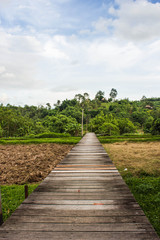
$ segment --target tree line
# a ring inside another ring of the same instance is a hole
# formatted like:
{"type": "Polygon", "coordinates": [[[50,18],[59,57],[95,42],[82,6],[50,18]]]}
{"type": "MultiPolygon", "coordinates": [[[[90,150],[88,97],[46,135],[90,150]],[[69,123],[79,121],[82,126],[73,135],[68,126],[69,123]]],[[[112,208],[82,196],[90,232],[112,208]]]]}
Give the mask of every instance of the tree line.
{"type": "Polygon", "coordinates": [[[49,102],[44,106],[31,106],[25,105],[24,107],[20,106],[15,106],[8,104],[5,107],[2,103],[0,106],[0,137],[18,137],[32,135],[49,132],[62,133],[68,133],[74,136],[78,136],[81,132],[82,108],[84,112],[84,131],[92,131],[98,134],[111,135],[118,135],[134,133],[138,132],[143,133],[148,133],[156,135],[160,135],[160,98],[146,98],[144,95],[140,101],[131,101],[128,99],[115,100],[118,93],[116,89],[112,88],[108,100],[105,96],[105,92],[100,90],[95,95],[94,99],[90,99],[89,93],[80,94],[76,94],[74,98],[70,100],[67,99],[63,101],[58,100],[56,104],[55,103],[53,108],[49,102]]]}

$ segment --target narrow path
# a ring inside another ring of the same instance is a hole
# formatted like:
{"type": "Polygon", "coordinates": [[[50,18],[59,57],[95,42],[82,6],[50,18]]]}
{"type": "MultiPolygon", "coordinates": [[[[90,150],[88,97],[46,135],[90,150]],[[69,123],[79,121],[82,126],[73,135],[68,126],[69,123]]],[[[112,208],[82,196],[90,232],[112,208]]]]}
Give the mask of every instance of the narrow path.
{"type": "Polygon", "coordinates": [[[56,240],[112,240],[118,239],[129,240],[136,239],[134,240],[144,239],[157,240],[159,239],[154,230],[123,180],[99,141],[93,133],[88,133],[83,138],[48,176],[30,196],[21,205],[0,229],[0,240],[4,239],[11,240],[34,240],[38,239],[49,240],[51,239],[56,240]]]}

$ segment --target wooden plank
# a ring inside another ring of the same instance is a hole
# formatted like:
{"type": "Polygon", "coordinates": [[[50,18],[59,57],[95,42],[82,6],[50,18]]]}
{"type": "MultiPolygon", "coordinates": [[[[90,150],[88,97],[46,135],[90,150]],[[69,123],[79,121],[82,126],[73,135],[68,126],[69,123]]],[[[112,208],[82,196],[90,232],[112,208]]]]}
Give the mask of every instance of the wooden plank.
{"type": "MultiPolygon", "coordinates": [[[[39,197],[39,199],[51,198],[51,199],[58,200],[90,200],[94,199],[95,200],[103,200],[101,199],[110,200],[118,200],[122,199],[123,201],[124,197],[126,199],[134,199],[132,195],[122,195],[118,196],[116,195],[112,196],[95,194],[91,193],[87,194],[79,193],[76,194],[68,193],[67,194],[59,193],[52,194],[52,192],[41,192],[33,195],[33,200],[35,196],[36,197],[39,197]]],[[[31,197],[30,199],[32,199],[31,197]]]]}
{"type": "Polygon", "coordinates": [[[88,153],[74,152],[70,152],[68,153],[69,157],[70,155],[74,156],[72,155],[78,156],[76,155],[80,156],[78,155],[84,156],[82,155],[86,156],[87,155],[91,156],[94,155],[92,156],[101,155],[103,154],[104,155],[109,155],[105,152],[101,153],[95,152],[97,153],[88,153]]]}
{"type": "Polygon", "coordinates": [[[37,195],[37,199],[35,198],[31,200],[32,199],[27,199],[22,203],[25,204],[40,204],[45,205],[43,204],[52,205],[125,205],[127,204],[132,205],[138,207],[140,206],[132,199],[128,200],[130,199],[125,200],[121,199],[115,200],[98,200],[98,202],[95,198],[95,200],[62,200],[55,200],[50,198],[48,199],[47,197],[43,197],[43,199],[39,199],[37,195]]]}
{"type": "Polygon", "coordinates": [[[69,209],[61,210],[56,210],[51,207],[52,206],[42,205],[29,205],[27,205],[26,204],[22,206],[22,205],[12,214],[15,215],[20,216],[29,215],[33,215],[49,216],[55,216],[59,217],[58,216],[64,217],[62,216],[68,216],[72,217],[74,216],[78,217],[81,216],[93,217],[91,216],[97,217],[101,216],[105,217],[105,216],[109,217],[130,216],[144,216],[144,212],[140,209],[114,209],[106,210],[102,210],[94,208],[94,210],[84,210],[77,208],[79,210],[67,210],[69,209]]]}
{"type": "MultiPolygon", "coordinates": [[[[71,176],[67,177],[60,177],[56,176],[55,175],[54,180],[64,180],[62,181],[71,180],[79,180],[77,181],[91,180],[91,181],[94,180],[104,180],[113,179],[114,175],[116,179],[117,177],[117,175],[115,175],[111,174],[113,175],[106,177],[108,176],[102,177],[94,177],[96,178],[92,177],[88,177],[90,176],[84,178],[83,176],[81,177],[76,176],[78,177],[69,177],[71,176]]],[[[120,177],[119,179],[121,179],[120,177]]]]}
{"type": "Polygon", "coordinates": [[[2,226],[2,230],[6,230],[8,231],[10,230],[23,231],[27,230],[32,231],[40,231],[41,229],[45,229],[45,231],[54,232],[94,232],[96,227],[96,232],[118,232],[122,231],[129,232],[141,232],[145,233],[148,232],[152,232],[153,230],[150,224],[142,223],[111,223],[103,224],[105,223],[97,224],[92,224],[94,223],[87,224],[81,223],[83,224],[79,224],[53,223],[24,223],[26,224],[22,223],[17,224],[16,222],[13,222],[8,225],[9,224],[5,224],[2,226]]]}
{"type": "Polygon", "coordinates": [[[62,240],[66,239],[75,240],[83,240],[81,239],[90,240],[102,240],[106,239],[113,240],[122,240],[126,239],[133,240],[159,240],[155,232],[127,232],[123,231],[117,232],[95,232],[97,231],[91,232],[53,232],[48,232],[43,230],[39,231],[12,231],[8,231],[2,230],[0,236],[0,240],[15,240],[19,239],[24,240],[52,240],[62,240]]]}
{"type": "Polygon", "coordinates": [[[116,192],[112,194],[111,192],[107,192],[105,195],[103,192],[101,193],[89,192],[85,193],[81,192],[78,191],[73,193],[74,192],[55,192],[47,190],[44,190],[40,191],[36,191],[36,194],[40,196],[47,195],[45,196],[49,195],[54,197],[57,196],[63,196],[64,198],[68,196],[83,197],[84,197],[84,200],[86,196],[92,198],[97,197],[99,200],[100,196],[102,199],[113,199],[128,198],[126,199],[130,198],[133,198],[133,195],[130,193],[122,193],[118,195],[117,194],[116,192]]]}
{"type": "Polygon", "coordinates": [[[57,189],[55,188],[67,189],[65,188],[74,189],[98,189],[117,190],[115,191],[120,190],[124,190],[122,189],[128,190],[127,186],[123,185],[113,185],[109,187],[108,187],[104,185],[95,185],[97,186],[91,185],[67,185],[65,184],[64,186],[59,184],[60,185],[55,184],[53,185],[52,183],[46,182],[47,183],[43,183],[36,189],[39,189],[41,187],[51,187],[57,189]]]}
{"type": "MultiPolygon", "coordinates": [[[[117,170],[116,167],[115,167],[111,165],[97,165],[91,164],[89,165],[76,165],[76,167],[80,167],[84,166],[85,167],[90,167],[88,168],[93,167],[97,167],[95,168],[100,167],[105,167],[105,168],[117,170]]],[[[56,168],[62,168],[60,167],[64,168],[67,167],[67,168],[71,167],[75,167],[75,165],[69,165],[65,166],[61,165],[57,165],[56,168]]]]}
{"type": "MultiPolygon", "coordinates": [[[[57,169],[53,170],[49,176],[48,177],[54,176],[52,175],[55,173],[79,173],[79,172],[83,174],[84,173],[106,173],[106,176],[104,177],[109,177],[113,176],[117,177],[119,176],[120,178],[120,174],[117,171],[113,172],[112,170],[112,172],[107,170],[97,169],[98,170],[91,169],[93,170],[89,169],[78,169],[74,168],[76,169],[69,169],[65,170],[67,169],[61,170],[63,169],[57,169]]],[[[100,176],[100,174],[97,174],[97,176],[100,176]]]]}
{"type": "MultiPolygon", "coordinates": [[[[79,193],[83,194],[83,193],[87,194],[87,195],[91,193],[95,195],[98,194],[104,195],[111,194],[111,196],[113,196],[117,195],[117,191],[116,191],[112,193],[112,191],[107,191],[106,189],[106,191],[99,189],[86,189],[88,190],[82,189],[58,189],[46,188],[48,189],[44,188],[40,188],[36,191],[39,192],[52,192],[57,194],[58,193],[62,193],[64,195],[67,193],[74,194],[78,193],[79,195],[79,193]]],[[[130,192],[128,191],[122,191],[124,192],[119,195],[123,196],[121,195],[127,196],[131,196],[130,192]]]]}
{"type": "Polygon", "coordinates": [[[86,223],[90,224],[90,223],[94,224],[103,223],[145,223],[149,223],[148,219],[144,216],[111,216],[113,217],[109,216],[90,216],[92,217],[84,216],[71,216],[73,217],[67,216],[52,216],[30,215],[24,215],[18,216],[14,215],[13,215],[11,220],[10,218],[10,222],[17,223],[31,223],[40,222],[45,223],[43,222],[52,223],[64,223],[79,224],[86,223]]]}
{"type": "Polygon", "coordinates": [[[122,214],[123,212],[123,210],[126,214],[135,211],[135,213],[138,209],[138,211],[142,211],[140,207],[136,205],[135,207],[132,203],[132,205],[112,205],[114,204],[106,205],[63,205],[41,204],[27,204],[23,203],[19,208],[24,210],[27,209],[34,210],[32,209],[44,210],[57,211],[73,211],[71,212],[86,211],[106,211],[107,213],[112,212],[113,214],[116,213],[122,214]]]}

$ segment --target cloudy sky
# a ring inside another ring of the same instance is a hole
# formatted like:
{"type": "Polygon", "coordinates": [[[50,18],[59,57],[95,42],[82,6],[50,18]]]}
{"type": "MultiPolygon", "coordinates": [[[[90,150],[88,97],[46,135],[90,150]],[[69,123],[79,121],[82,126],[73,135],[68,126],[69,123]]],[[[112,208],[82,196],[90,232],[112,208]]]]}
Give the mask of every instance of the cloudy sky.
{"type": "Polygon", "coordinates": [[[129,98],[130,100],[139,99],[144,95],[147,97],[159,97],[160,87],[160,1],[152,0],[61,0],[0,0],[0,103],[7,104],[22,105],[26,104],[31,105],[44,105],[49,102],[52,106],[59,100],[69,99],[73,98],[75,94],[88,92],[92,99],[98,90],[105,91],[106,98],[108,99],[111,88],[116,88],[118,92],[118,99],[129,98]]]}

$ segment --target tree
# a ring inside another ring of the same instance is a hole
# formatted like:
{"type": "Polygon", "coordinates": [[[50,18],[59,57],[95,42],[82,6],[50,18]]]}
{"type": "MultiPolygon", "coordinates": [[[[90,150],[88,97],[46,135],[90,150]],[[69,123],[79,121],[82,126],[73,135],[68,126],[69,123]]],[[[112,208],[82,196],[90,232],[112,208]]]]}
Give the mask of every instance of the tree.
{"type": "Polygon", "coordinates": [[[79,124],[80,122],[81,124],[82,116],[82,112],[79,106],[78,109],[75,105],[75,107],[71,106],[67,106],[64,110],[61,111],[61,114],[65,115],[69,117],[75,118],[79,124]]]}
{"type": "Polygon", "coordinates": [[[89,129],[93,129],[91,130],[97,133],[99,132],[99,127],[102,126],[102,125],[105,121],[105,117],[103,113],[104,112],[100,112],[100,114],[99,114],[94,118],[91,119],[89,125],[89,129]]]}
{"type": "Polygon", "coordinates": [[[57,114],[56,116],[48,116],[44,119],[43,124],[47,129],[48,127],[48,130],[52,132],[63,133],[65,132],[65,129],[68,124],[77,124],[77,122],[75,118],[69,117],[66,116],[61,114],[57,114]]]}
{"type": "Polygon", "coordinates": [[[160,118],[156,119],[153,123],[151,133],[154,135],[160,135],[160,118]]]}
{"type": "Polygon", "coordinates": [[[84,96],[81,94],[77,94],[76,93],[75,98],[80,104],[84,99],[84,96]]]}
{"type": "Polygon", "coordinates": [[[61,101],[59,100],[58,99],[56,104],[54,104],[55,107],[59,107],[61,105],[61,101]]]}
{"type": "Polygon", "coordinates": [[[3,130],[0,124],[0,137],[4,136],[3,135],[3,130]]]}
{"type": "Polygon", "coordinates": [[[116,124],[106,122],[104,123],[103,124],[99,129],[100,133],[110,136],[113,135],[119,135],[119,130],[118,126],[114,125],[116,124]]]}
{"type": "Polygon", "coordinates": [[[68,123],[65,128],[65,132],[71,134],[73,136],[78,136],[80,134],[81,130],[81,124],[75,123],[68,123]]]}
{"type": "Polygon", "coordinates": [[[47,132],[47,128],[44,127],[42,123],[43,122],[36,122],[35,126],[34,127],[34,132],[35,134],[39,134],[42,133],[47,132]]]}
{"type": "Polygon", "coordinates": [[[148,117],[143,127],[144,134],[145,133],[151,133],[153,123],[154,119],[151,115],[150,117],[148,117]]]}
{"type": "Polygon", "coordinates": [[[116,89],[112,88],[110,93],[109,95],[113,101],[114,98],[115,99],[118,93],[116,89]]]}
{"type": "Polygon", "coordinates": [[[143,95],[141,99],[141,101],[146,101],[147,97],[146,99],[146,96],[143,95]]]}
{"type": "Polygon", "coordinates": [[[146,120],[150,115],[147,111],[139,109],[138,110],[133,112],[131,116],[131,120],[136,124],[137,123],[139,123],[141,127],[143,126],[146,121],[146,120]]]}
{"type": "Polygon", "coordinates": [[[51,106],[50,103],[46,103],[46,104],[48,108],[48,110],[51,110],[51,106]]]}
{"type": "Polygon", "coordinates": [[[118,125],[120,132],[120,134],[129,133],[134,133],[136,129],[133,123],[127,118],[121,118],[123,119],[118,119],[118,125]]]}
{"type": "Polygon", "coordinates": [[[84,93],[83,95],[85,100],[88,99],[89,99],[89,94],[88,93],[84,93]]]}
{"type": "Polygon", "coordinates": [[[105,92],[104,92],[100,90],[96,93],[95,98],[97,100],[102,101],[104,98],[105,92]]]}

